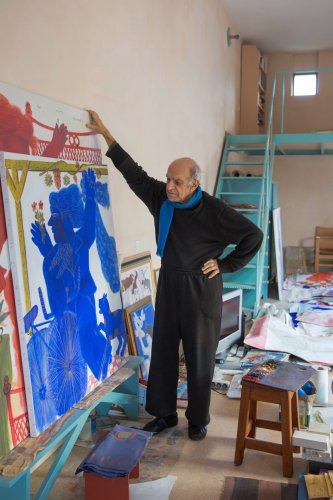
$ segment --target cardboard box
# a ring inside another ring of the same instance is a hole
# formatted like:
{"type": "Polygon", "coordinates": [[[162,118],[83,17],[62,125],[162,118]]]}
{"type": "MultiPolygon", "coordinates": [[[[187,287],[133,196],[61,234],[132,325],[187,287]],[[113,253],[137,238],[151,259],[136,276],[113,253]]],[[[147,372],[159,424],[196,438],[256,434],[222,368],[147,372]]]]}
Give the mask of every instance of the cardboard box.
{"type": "Polygon", "coordinates": [[[293,434],[292,442],[294,446],[300,446],[316,450],[327,451],[330,445],[330,441],[328,435],[321,434],[308,431],[303,431],[295,430],[293,434]]]}

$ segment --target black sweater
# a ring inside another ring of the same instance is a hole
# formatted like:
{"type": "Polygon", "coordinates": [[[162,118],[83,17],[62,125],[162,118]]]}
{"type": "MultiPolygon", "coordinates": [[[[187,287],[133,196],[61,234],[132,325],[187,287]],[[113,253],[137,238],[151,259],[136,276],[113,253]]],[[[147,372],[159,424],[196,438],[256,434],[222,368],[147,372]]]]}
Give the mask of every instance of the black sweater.
{"type": "MultiPolygon", "coordinates": [[[[258,251],[262,242],[263,235],[261,230],[254,224],[223,201],[203,192],[203,196],[198,205],[190,209],[175,209],[162,260],[163,264],[179,269],[199,271],[204,263],[210,259],[219,258],[226,247],[231,244],[236,244],[235,249],[227,256],[218,262],[222,273],[233,272],[245,266],[258,251]]],[[[115,143],[108,150],[107,155],[122,174],[133,191],[146,205],[154,218],[155,225],[156,241],[158,236],[160,207],[166,198],[166,183],[152,178],[123,150],[119,144],[115,143]]]]}

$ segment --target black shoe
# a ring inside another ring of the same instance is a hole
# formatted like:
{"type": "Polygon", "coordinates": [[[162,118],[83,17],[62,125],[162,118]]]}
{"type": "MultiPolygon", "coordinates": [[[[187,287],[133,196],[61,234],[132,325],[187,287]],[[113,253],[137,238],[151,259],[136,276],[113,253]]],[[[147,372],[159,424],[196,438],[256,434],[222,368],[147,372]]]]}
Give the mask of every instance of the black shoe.
{"type": "Polygon", "coordinates": [[[178,424],[178,417],[177,413],[162,417],[157,417],[145,425],[142,430],[147,431],[154,433],[158,433],[166,429],[167,428],[175,426],[178,424]]]}
{"type": "Polygon", "coordinates": [[[189,423],[188,426],[188,435],[190,439],[197,441],[201,440],[205,438],[207,434],[207,427],[205,426],[197,426],[193,424],[189,423]]]}

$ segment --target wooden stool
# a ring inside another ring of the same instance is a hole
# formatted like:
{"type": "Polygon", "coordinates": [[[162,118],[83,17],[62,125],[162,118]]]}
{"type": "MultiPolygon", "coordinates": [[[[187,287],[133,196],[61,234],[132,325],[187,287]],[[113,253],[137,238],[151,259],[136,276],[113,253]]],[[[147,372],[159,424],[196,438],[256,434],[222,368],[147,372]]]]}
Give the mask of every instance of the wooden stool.
{"type": "Polygon", "coordinates": [[[288,477],[292,477],[293,473],[293,452],[298,453],[301,449],[292,445],[293,428],[299,429],[299,422],[298,399],[297,391],[293,391],[282,389],[278,389],[246,381],[243,380],[239,414],[237,435],[234,464],[239,465],[243,463],[244,451],[245,448],[257,450],[282,456],[283,476],[288,477]],[[257,401],[279,404],[281,407],[281,422],[276,422],[257,418],[257,401]],[[282,444],[264,441],[255,438],[257,427],[279,431],[282,433],[282,444]]]}

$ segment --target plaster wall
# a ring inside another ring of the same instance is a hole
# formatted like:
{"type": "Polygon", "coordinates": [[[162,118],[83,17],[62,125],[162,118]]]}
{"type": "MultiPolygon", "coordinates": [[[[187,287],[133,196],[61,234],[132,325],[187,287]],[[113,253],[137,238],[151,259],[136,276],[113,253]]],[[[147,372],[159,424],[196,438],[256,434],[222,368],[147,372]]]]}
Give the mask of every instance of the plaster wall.
{"type": "MultiPolygon", "coordinates": [[[[302,246],[313,247],[315,225],[333,227],[333,156],[315,155],[305,156],[276,157],[273,179],[278,182],[278,201],[281,208],[281,218],[283,242],[283,246],[302,246]]],[[[325,71],[319,75],[319,92],[317,96],[297,97],[291,97],[291,77],[286,78],[285,119],[283,132],[290,133],[333,131],[333,71],[329,72],[325,71]]],[[[276,70],[308,69],[325,68],[333,67],[333,50],[305,53],[281,53],[267,54],[269,62],[268,69],[268,87],[270,96],[273,76],[276,70]]],[[[274,110],[274,132],[279,133],[281,86],[277,86],[277,106],[274,110]]]]}
{"type": "MultiPolygon", "coordinates": [[[[0,3],[0,64],[2,81],[81,107],[96,109],[120,144],[154,177],[164,179],[167,167],[173,159],[186,155],[195,158],[204,171],[203,187],[212,194],[217,173],[225,131],[235,133],[238,129],[239,109],[240,41],[227,46],[226,35],[228,26],[233,26],[224,9],[220,0],[97,0],[76,0],[72,2],[65,0],[13,0],[0,3]]],[[[155,255],[155,238],[151,216],[143,204],[131,192],[119,173],[106,161],[110,168],[110,185],[118,251],[121,257],[145,250],[153,252],[155,268],[160,264],[155,255]]]]}

